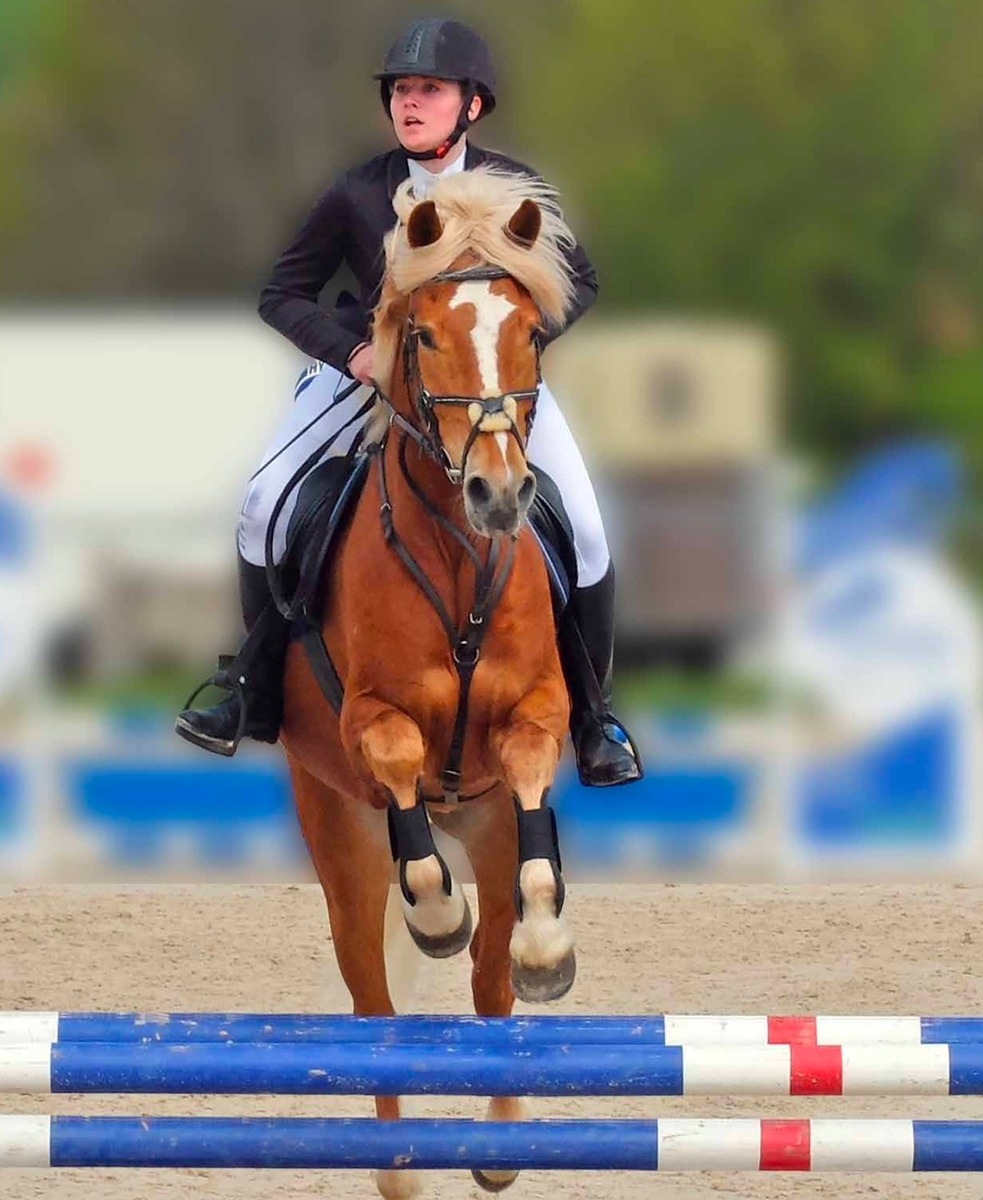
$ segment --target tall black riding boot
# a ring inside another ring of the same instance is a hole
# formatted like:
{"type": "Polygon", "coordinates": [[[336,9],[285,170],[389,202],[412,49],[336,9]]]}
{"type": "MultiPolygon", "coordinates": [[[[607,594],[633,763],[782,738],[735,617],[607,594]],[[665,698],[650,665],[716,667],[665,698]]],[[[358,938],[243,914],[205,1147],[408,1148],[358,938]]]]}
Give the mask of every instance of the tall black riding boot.
{"type": "Polygon", "coordinates": [[[181,737],[206,750],[226,756],[233,756],[243,735],[269,744],[277,741],[282,718],[283,700],[283,673],[291,626],[279,613],[269,592],[265,568],[252,565],[240,556],[238,561],[240,596],[247,637],[238,655],[220,657],[218,671],[189,698],[188,705],[176,719],[175,730],[181,737]],[[228,692],[228,697],[209,709],[195,709],[189,706],[206,686],[215,686],[228,692]]]}
{"type": "Polygon", "coordinates": [[[612,564],[602,579],[589,587],[574,589],[562,621],[560,647],[572,704],[571,729],[579,779],[584,786],[605,787],[628,783],[641,779],[643,771],[640,755],[625,727],[610,711],[613,666],[615,577],[612,564]]]}

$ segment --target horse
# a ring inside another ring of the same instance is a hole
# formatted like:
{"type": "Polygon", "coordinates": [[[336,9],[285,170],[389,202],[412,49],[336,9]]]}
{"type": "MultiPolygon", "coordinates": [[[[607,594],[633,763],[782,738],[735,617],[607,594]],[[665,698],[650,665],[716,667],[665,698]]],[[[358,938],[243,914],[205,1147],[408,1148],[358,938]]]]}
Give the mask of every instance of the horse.
{"type": "MultiPolygon", "coordinates": [[[[429,198],[417,202],[408,180],[395,194],[397,224],[386,240],[384,278],[372,325],[379,399],[367,429],[368,476],[323,582],[322,636],[345,690],[339,714],[327,702],[301,646],[294,642],[287,659],[282,733],[300,824],[325,897],[337,960],[357,1015],[392,1015],[397,981],[386,978],[386,946],[398,908],[417,947],[433,957],[446,957],[470,946],[474,1010],[481,1016],[508,1016],[515,998],[545,1002],[567,993],[574,980],[576,961],[572,937],[562,912],[564,893],[555,820],[547,800],[566,735],[570,710],[543,554],[526,521],[537,483],[523,453],[535,413],[540,344],[547,323],[561,323],[573,291],[563,250],[574,242],[548,186],[534,179],[481,168],[436,180],[429,198]],[[474,869],[479,919],[473,932],[469,903],[433,841],[431,823],[460,842],[474,869]]],[[[375,1182],[386,1198],[414,1195],[419,1184],[410,1172],[382,1171],[375,1182]]],[[[522,1100],[509,1096],[490,1100],[488,1119],[521,1120],[522,1100]]],[[[503,1190],[516,1172],[474,1173],[486,1190],[503,1190]]],[[[399,1097],[376,1097],[378,1119],[399,1119],[399,1097]]]]}

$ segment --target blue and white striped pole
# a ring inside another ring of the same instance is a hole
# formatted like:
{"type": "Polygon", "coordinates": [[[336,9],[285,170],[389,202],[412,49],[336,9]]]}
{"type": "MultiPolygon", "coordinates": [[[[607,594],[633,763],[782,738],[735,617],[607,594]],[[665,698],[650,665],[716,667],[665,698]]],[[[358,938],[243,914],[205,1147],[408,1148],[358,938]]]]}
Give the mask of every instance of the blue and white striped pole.
{"type": "Polygon", "coordinates": [[[395,1095],[400,1094],[561,1096],[566,1095],[983,1095],[983,1045],[851,1046],[607,1046],[603,1045],[511,1047],[499,1046],[256,1043],[140,1044],[96,1043],[0,1045],[0,1092],[37,1093],[151,1093],[395,1095]]]}
{"type": "Polygon", "coordinates": [[[0,1117],[0,1167],[334,1168],[631,1170],[672,1172],[696,1170],[831,1172],[983,1171],[983,1121],[846,1120],[664,1119],[657,1121],[542,1121],[506,1123],[447,1120],[397,1121],[294,1119],[5,1117],[0,1117]]]}
{"type": "Polygon", "coordinates": [[[0,1043],[53,1042],[366,1042],[374,1043],[413,1042],[471,1045],[613,1044],[692,1045],[843,1044],[898,1045],[983,1043],[983,1017],[851,1016],[810,1016],[800,1017],[721,1015],[586,1016],[487,1018],[464,1016],[359,1017],[321,1014],[58,1012],[0,1012],[0,1043]]]}

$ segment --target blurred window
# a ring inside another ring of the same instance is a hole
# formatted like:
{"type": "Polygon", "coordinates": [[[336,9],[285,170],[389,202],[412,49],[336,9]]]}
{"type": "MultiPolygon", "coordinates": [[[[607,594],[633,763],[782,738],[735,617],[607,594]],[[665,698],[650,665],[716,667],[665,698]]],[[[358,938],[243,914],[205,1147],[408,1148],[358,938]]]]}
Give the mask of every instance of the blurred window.
{"type": "Polygon", "coordinates": [[[697,389],[692,370],[683,363],[663,363],[655,369],[652,390],[652,398],[659,423],[680,424],[691,422],[695,419],[697,406],[697,389]]]}

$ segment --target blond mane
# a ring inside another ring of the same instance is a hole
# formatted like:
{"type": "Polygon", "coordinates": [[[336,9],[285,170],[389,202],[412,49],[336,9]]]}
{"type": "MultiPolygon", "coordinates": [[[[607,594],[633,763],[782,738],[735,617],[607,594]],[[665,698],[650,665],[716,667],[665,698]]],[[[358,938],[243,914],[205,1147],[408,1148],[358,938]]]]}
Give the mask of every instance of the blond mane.
{"type": "Polygon", "coordinates": [[[575,293],[566,253],[576,242],[559,209],[555,190],[541,180],[483,167],[437,178],[426,198],[434,202],[444,231],[433,245],[413,249],[407,239],[407,221],[418,201],[409,179],[398,187],[393,203],[399,222],[385,239],[386,268],[380,300],[374,315],[375,378],[389,391],[400,329],[407,313],[407,296],[469,252],[479,261],[503,268],[527,290],[547,322],[561,325],[575,293]],[[541,232],[531,250],[516,244],[506,233],[506,226],[522,201],[533,200],[542,212],[541,232]]]}

